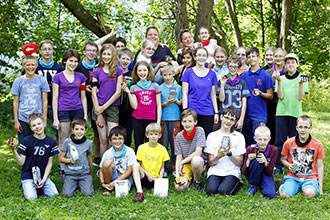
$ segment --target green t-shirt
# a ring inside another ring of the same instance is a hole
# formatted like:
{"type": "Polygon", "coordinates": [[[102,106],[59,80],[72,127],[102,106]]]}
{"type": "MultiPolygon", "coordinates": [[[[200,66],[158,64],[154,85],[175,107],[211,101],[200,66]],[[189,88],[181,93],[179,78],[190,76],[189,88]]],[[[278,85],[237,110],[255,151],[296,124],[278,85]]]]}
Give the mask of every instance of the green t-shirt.
{"type": "MultiPolygon", "coordinates": [[[[298,117],[302,115],[302,102],[299,98],[299,87],[300,73],[296,78],[292,79],[289,79],[284,75],[281,76],[282,87],[283,93],[283,99],[279,99],[278,102],[276,112],[276,116],[290,116],[298,118],[298,117]]],[[[308,93],[308,82],[304,82],[303,85],[304,93],[308,93]]],[[[276,92],[278,88],[278,83],[276,80],[276,92]]]]}

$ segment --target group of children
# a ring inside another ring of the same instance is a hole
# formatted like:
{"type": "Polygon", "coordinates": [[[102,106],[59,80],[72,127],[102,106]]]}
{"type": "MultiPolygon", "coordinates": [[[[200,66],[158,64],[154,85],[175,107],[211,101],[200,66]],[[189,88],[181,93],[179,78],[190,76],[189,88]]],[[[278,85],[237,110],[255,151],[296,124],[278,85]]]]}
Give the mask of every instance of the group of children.
{"type": "Polygon", "coordinates": [[[38,62],[37,45],[31,44],[23,47],[24,55],[22,62],[25,74],[14,82],[11,92],[14,96],[14,113],[15,127],[18,132],[19,146],[17,153],[14,142],[8,142],[18,163],[22,167],[21,176],[24,194],[27,199],[36,199],[36,189],[42,188],[46,196],[58,195],[55,185],[48,179],[54,155],[59,154],[61,175],[64,180],[62,196],[74,196],[78,183],[83,195],[94,196],[92,155],[94,143],[94,160],[100,167],[98,174],[105,195],[115,190],[115,181],[126,180],[129,190],[134,181],[137,191],[134,201],[144,201],[143,187],[152,188],[155,178],[165,177],[173,172],[175,179],[175,189],[181,191],[187,189],[191,182],[196,190],[203,189],[200,179],[202,172],[208,170],[205,189],[208,194],[235,194],[241,186],[240,168],[250,184],[247,193],[253,195],[259,186],[264,196],[271,198],[276,196],[272,170],[282,173],[282,164],[290,170],[279,192],[281,196],[293,197],[300,187],[309,198],[323,192],[323,165],[324,151],[321,143],[309,135],[312,124],[309,116],[302,116],[301,102],[307,89],[307,77],[297,71],[299,60],[295,54],[287,54],[281,49],[273,50],[276,64],[272,63],[268,49],[266,62],[273,72],[267,73],[259,64],[260,56],[258,48],[238,48],[235,55],[229,58],[226,51],[209,38],[207,28],[200,29],[201,45],[189,43],[189,31],[185,31],[180,36],[188,39],[185,43],[190,46],[178,52],[183,64],[178,66],[173,57],[152,66],[154,52],[167,50],[159,43],[158,28],[152,27],[147,30],[146,39],[134,65],[132,52],[126,48],[117,49],[119,45],[127,43],[118,37],[114,43],[101,46],[92,42],[85,43],[84,50],[85,57],[80,64],[80,56],[76,50],[65,51],[62,61],[66,68],[62,69],[52,60],[53,45],[51,41],[43,41],[39,44],[41,57],[38,62]],[[49,115],[52,125],[58,132],[58,148],[55,140],[44,133],[49,115]],[[93,143],[85,138],[89,113],[94,135],[93,143]],[[39,166],[41,177],[40,183],[33,182],[32,169],[39,166]],[[274,117],[269,120],[268,107],[272,104],[276,109],[274,117]],[[265,127],[273,119],[275,131],[265,127]],[[132,130],[134,133],[135,152],[131,147],[132,130]],[[275,146],[271,145],[271,133],[275,133],[275,146]],[[97,67],[95,58],[100,48],[100,58],[97,67]],[[161,85],[153,81],[158,74],[161,85]]]}

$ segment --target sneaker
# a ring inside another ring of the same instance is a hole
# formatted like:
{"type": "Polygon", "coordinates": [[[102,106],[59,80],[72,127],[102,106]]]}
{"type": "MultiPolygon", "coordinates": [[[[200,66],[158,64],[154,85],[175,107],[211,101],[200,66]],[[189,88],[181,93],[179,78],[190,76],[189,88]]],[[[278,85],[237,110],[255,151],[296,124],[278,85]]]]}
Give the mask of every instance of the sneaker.
{"type": "Polygon", "coordinates": [[[135,202],[142,202],[144,200],[144,196],[143,192],[138,192],[133,200],[135,202]]]}
{"type": "Polygon", "coordinates": [[[279,175],[283,174],[283,170],[278,168],[274,168],[273,174],[275,175],[279,175]]]}
{"type": "Polygon", "coordinates": [[[198,191],[202,190],[201,182],[199,181],[194,180],[193,183],[193,185],[196,191],[197,189],[198,191]]]}
{"type": "Polygon", "coordinates": [[[98,167],[101,161],[101,158],[99,157],[95,157],[93,161],[93,166],[94,166],[98,167]]]}
{"type": "Polygon", "coordinates": [[[275,181],[275,185],[279,187],[284,183],[284,180],[282,179],[276,179],[275,181]]]}
{"type": "Polygon", "coordinates": [[[168,173],[165,171],[163,175],[163,177],[168,177],[168,173]]]}
{"type": "Polygon", "coordinates": [[[257,186],[253,185],[250,185],[246,193],[250,195],[254,195],[255,194],[257,190],[257,186]]]}

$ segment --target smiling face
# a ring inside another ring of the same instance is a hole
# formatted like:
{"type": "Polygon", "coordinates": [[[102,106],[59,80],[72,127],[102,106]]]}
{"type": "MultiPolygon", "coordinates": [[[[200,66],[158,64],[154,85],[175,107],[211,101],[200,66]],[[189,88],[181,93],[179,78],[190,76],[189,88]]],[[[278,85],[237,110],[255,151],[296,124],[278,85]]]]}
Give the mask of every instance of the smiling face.
{"type": "Polygon", "coordinates": [[[125,141],[125,139],[123,135],[119,134],[113,134],[111,137],[111,143],[115,150],[116,151],[121,151],[124,143],[125,141]]]}
{"type": "Polygon", "coordinates": [[[29,78],[34,76],[36,69],[38,66],[36,59],[32,58],[26,58],[24,62],[23,67],[25,71],[26,77],[29,78]]]}
{"type": "Polygon", "coordinates": [[[43,59],[48,60],[50,60],[52,58],[53,54],[53,48],[52,44],[48,43],[44,43],[40,48],[39,52],[43,59]]]}
{"type": "Polygon", "coordinates": [[[163,78],[165,83],[170,84],[173,82],[174,73],[173,73],[169,71],[165,71],[167,72],[163,72],[161,75],[163,78]]]}
{"type": "Polygon", "coordinates": [[[210,35],[209,36],[209,31],[205,28],[201,28],[199,32],[198,36],[201,41],[205,41],[209,39],[210,35]]]}
{"type": "Polygon", "coordinates": [[[306,141],[308,138],[311,131],[312,127],[309,121],[307,120],[298,119],[297,122],[296,129],[298,133],[300,140],[302,140],[306,141]]]}
{"type": "Polygon", "coordinates": [[[106,64],[110,64],[112,57],[112,53],[110,49],[105,49],[107,50],[102,51],[101,58],[105,65],[106,64]]]}
{"type": "Polygon", "coordinates": [[[274,54],[272,50],[267,50],[265,54],[265,60],[267,65],[268,63],[268,66],[272,66],[274,63],[274,54]]]}
{"type": "Polygon", "coordinates": [[[74,134],[74,138],[78,140],[82,139],[85,135],[86,131],[87,133],[87,128],[86,130],[85,126],[81,125],[75,125],[71,132],[74,134]]]}
{"type": "Polygon", "coordinates": [[[39,135],[43,135],[44,133],[44,123],[42,119],[40,118],[36,118],[35,120],[31,121],[30,125],[30,129],[32,130],[34,134],[39,135]]]}
{"type": "Polygon", "coordinates": [[[138,66],[137,69],[137,74],[141,82],[142,81],[146,81],[148,77],[149,72],[148,71],[148,67],[142,64],[138,66]]]}
{"type": "Polygon", "coordinates": [[[91,61],[94,60],[97,55],[98,49],[98,48],[92,45],[87,44],[84,51],[83,52],[84,56],[85,54],[86,59],[91,61]]]}
{"type": "Polygon", "coordinates": [[[76,68],[78,65],[78,58],[76,57],[73,56],[69,57],[65,63],[65,69],[71,72],[73,72],[76,68]]]}
{"type": "Polygon", "coordinates": [[[146,38],[152,41],[154,41],[152,42],[156,45],[154,46],[157,47],[159,43],[159,35],[157,30],[153,28],[150,28],[147,33],[146,36],[146,38]]]}
{"type": "Polygon", "coordinates": [[[146,137],[148,138],[149,143],[153,145],[157,144],[157,143],[161,136],[161,133],[155,131],[151,131],[146,133],[146,137]]]}
{"type": "Polygon", "coordinates": [[[269,134],[266,132],[259,132],[261,133],[257,133],[254,137],[255,140],[260,148],[261,151],[264,151],[266,148],[271,138],[269,134]]]}
{"type": "Polygon", "coordinates": [[[208,56],[207,52],[205,48],[201,48],[196,51],[195,61],[196,59],[196,64],[200,66],[204,66],[208,56]]]}
{"type": "Polygon", "coordinates": [[[123,42],[119,41],[118,40],[115,46],[118,51],[127,47],[125,45],[123,42]]]}
{"type": "Polygon", "coordinates": [[[216,54],[215,52],[214,58],[217,66],[222,67],[225,65],[225,61],[227,60],[227,56],[223,53],[221,52],[217,52],[216,54]]]}
{"type": "Polygon", "coordinates": [[[254,53],[250,53],[247,58],[248,59],[248,63],[249,63],[251,67],[255,67],[259,65],[259,59],[260,59],[258,55],[257,54],[253,52],[254,53]]]}
{"type": "Polygon", "coordinates": [[[224,115],[222,113],[221,118],[221,129],[227,130],[230,131],[233,126],[234,126],[236,122],[236,118],[235,116],[228,113],[224,115]]]}
{"type": "Polygon", "coordinates": [[[191,33],[190,32],[186,32],[182,34],[181,41],[183,47],[186,48],[192,48],[194,43],[194,40],[191,33]]]}
{"type": "Polygon", "coordinates": [[[187,53],[183,55],[182,60],[183,64],[187,67],[191,67],[191,66],[193,62],[193,58],[191,54],[187,53]]]}
{"type": "Polygon", "coordinates": [[[121,54],[123,55],[119,58],[120,66],[125,70],[126,70],[131,62],[131,57],[126,54],[121,54]]]}
{"type": "Polygon", "coordinates": [[[284,64],[284,53],[281,51],[276,51],[274,54],[274,61],[276,65],[281,66],[284,64]]]}
{"type": "Polygon", "coordinates": [[[197,123],[197,120],[194,120],[193,116],[191,115],[189,115],[187,116],[183,118],[182,117],[181,123],[185,131],[189,134],[193,131],[194,128],[197,123]]]}
{"type": "Polygon", "coordinates": [[[229,64],[228,62],[228,69],[232,76],[236,78],[236,76],[238,73],[239,68],[239,64],[234,62],[230,62],[229,64]]]}
{"type": "Polygon", "coordinates": [[[293,73],[294,74],[296,72],[297,68],[299,65],[299,64],[296,59],[287,59],[285,62],[285,68],[289,73],[293,73]]]}
{"type": "Polygon", "coordinates": [[[247,59],[246,54],[246,50],[243,48],[239,48],[236,53],[236,54],[240,59],[243,65],[244,62],[245,64],[247,59]]]}
{"type": "Polygon", "coordinates": [[[153,42],[149,41],[144,45],[145,46],[141,48],[141,52],[145,57],[150,58],[151,58],[155,51],[155,44],[153,42]]]}

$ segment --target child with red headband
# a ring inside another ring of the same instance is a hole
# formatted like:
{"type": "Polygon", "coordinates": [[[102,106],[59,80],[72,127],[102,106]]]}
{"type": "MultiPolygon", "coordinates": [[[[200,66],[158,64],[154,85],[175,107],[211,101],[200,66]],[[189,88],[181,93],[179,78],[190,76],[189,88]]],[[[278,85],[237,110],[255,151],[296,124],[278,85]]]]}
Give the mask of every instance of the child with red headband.
{"type": "Polygon", "coordinates": [[[19,143],[26,136],[33,134],[33,133],[28,124],[28,117],[33,113],[39,113],[43,114],[44,123],[46,128],[47,114],[47,94],[50,90],[46,80],[40,75],[36,75],[36,69],[38,66],[38,56],[37,51],[38,45],[34,44],[27,44],[22,47],[23,53],[18,51],[18,55],[22,58],[22,66],[25,71],[25,74],[15,80],[11,89],[11,92],[14,96],[13,106],[14,112],[15,129],[16,129],[18,133],[18,137],[19,143]]]}

